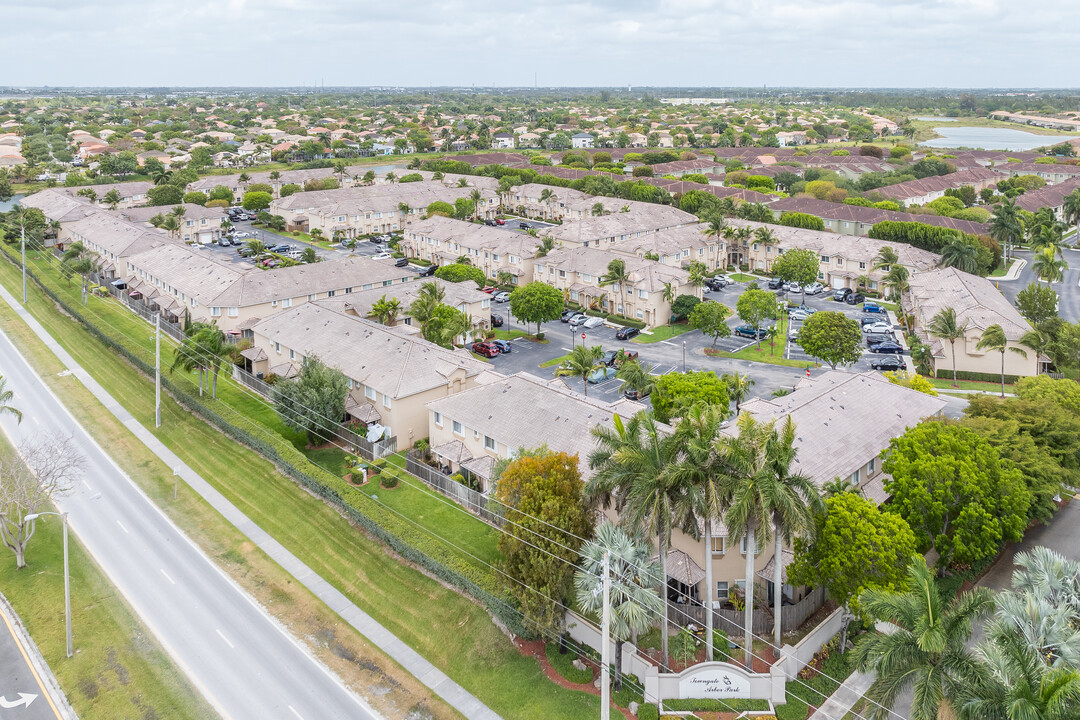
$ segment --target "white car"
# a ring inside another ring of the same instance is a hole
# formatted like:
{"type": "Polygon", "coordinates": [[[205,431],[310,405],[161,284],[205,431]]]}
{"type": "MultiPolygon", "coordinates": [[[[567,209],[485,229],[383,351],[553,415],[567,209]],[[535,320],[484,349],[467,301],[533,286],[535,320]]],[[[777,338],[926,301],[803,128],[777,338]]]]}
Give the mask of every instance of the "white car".
{"type": "Polygon", "coordinates": [[[806,294],[815,295],[819,294],[824,291],[824,286],[818,282],[814,282],[806,287],[804,290],[806,294]]]}
{"type": "Polygon", "coordinates": [[[493,296],[493,300],[498,303],[504,303],[510,301],[510,294],[506,292],[499,292],[493,296]]]}
{"type": "Polygon", "coordinates": [[[371,257],[371,259],[376,260],[383,260],[392,258],[392,254],[387,252],[381,252],[371,257]]]}
{"type": "Polygon", "coordinates": [[[583,323],[583,327],[588,328],[594,328],[598,327],[604,323],[604,318],[602,317],[594,316],[589,318],[583,323]]]}
{"type": "Polygon", "coordinates": [[[869,324],[862,327],[862,331],[864,334],[877,333],[885,334],[893,332],[893,328],[890,324],[882,322],[869,324]]]}

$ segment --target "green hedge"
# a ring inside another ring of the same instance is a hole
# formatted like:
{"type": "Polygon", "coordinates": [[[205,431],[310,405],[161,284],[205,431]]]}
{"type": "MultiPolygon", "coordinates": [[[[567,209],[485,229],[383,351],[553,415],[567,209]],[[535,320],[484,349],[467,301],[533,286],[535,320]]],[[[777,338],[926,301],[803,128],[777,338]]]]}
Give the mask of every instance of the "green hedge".
{"type": "Polygon", "coordinates": [[[681,711],[722,712],[762,711],[770,708],[768,701],[761,699],[733,699],[722,700],[714,699],[673,699],[664,701],[664,710],[681,711]]]}
{"type": "MultiPolygon", "coordinates": [[[[956,373],[956,380],[982,381],[1000,384],[1002,379],[1000,373],[986,373],[958,370],[956,373]]],[[[951,380],[953,379],[953,374],[951,368],[938,368],[936,374],[936,378],[951,380]]],[[[1005,374],[1005,384],[1014,384],[1018,381],[1020,376],[1005,374]]]]}
{"type": "Polygon", "coordinates": [[[657,705],[653,704],[642,704],[639,708],[637,716],[640,720],[659,720],[659,711],[657,705]]]}
{"type": "MultiPolygon", "coordinates": [[[[492,575],[469,563],[441,543],[395,515],[349,483],[316,465],[278,434],[266,429],[259,435],[238,426],[247,419],[224,402],[196,397],[177,385],[172,378],[162,375],[161,383],[179,403],[228,436],[264,456],[295,481],[327,502],[410,562],[414,562],[442,581],[474,597],[516,635],[532,638],[536,634],[523,626],[521,615],[492,575]],[[209,407],[207,400],[215,404],[214,410],[209,407]]],[[[108,348],[114,350],[148,376],[153,375],[155,369],[125,346],[103,332],[41,282],[35,273],[27,267],[27,275],[67,314],[82,324],[88,332],[108,348]]],[[[4,255],[13,264],[17,264],[5,244],[4,255]]]]}

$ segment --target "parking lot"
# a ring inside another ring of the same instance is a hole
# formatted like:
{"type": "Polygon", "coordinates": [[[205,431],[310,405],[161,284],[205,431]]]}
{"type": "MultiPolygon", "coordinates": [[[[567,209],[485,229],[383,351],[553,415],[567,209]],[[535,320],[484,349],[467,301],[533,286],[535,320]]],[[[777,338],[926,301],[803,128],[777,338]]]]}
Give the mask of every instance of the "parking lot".
{"type": "MultiPolygon", "coordinates": [[[[823,294],[815,296],[806,296],[806,305],[820,311],[838,311],[857,321],[864,315],[860,305],[851,305],[833,300],[831,294],[823,294]]],[[[812,361],[817,361],[807,354],[793,337],[805,321],[792,319],[789,323],[784,356],[790,359],[812,361]]],[[[871,353],[864,345],[862,357],[853,365],[849,369],[854,372],[863,372],[871,369],[871,363],[888,356],[884,354],[871,353]]],[[[893,336],[903,345],[902,334],[892,322],[893,318],[889,315],[881,315],[882,319],[894,326],[893,336]]],[[[792,301],[797,303],[801,296],[797,293],[792,293],[792,301]]],[[[905,364],[910,370],[910,362],[904,357],[905,364]]]]}

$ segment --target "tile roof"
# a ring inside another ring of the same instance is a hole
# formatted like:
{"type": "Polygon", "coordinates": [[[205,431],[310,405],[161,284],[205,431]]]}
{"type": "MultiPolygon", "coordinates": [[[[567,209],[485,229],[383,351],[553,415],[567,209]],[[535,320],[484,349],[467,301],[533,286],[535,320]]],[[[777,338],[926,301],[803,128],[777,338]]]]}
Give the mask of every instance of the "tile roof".
{"type": "Polygon", "coordinates": [[[924,328],[939,311],[947,307],[954,308],[959,323],[967,322],[970,328],[982,331],[994,324],[1001,325],[1008,339],[1016,342],[1032,328],[1006,297],[988,279],[965,273],[954,268],[943,268],[929,272],[916,274],[910,278],[907,299],[912,300],[917,314],[916,327],[924,328]]]}

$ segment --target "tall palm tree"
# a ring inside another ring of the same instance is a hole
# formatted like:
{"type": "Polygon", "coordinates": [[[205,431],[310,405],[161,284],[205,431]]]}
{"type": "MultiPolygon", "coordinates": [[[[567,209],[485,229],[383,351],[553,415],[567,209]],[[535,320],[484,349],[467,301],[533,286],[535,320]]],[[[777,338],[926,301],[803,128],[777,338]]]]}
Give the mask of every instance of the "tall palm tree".
{"type": "Polygon", "coordinates": [[[726,373],[721,376],[721,380],[725,382],[728,388],[729,395],[735,402],[735,415],[739,416],[741,403],[748,398],[751,388],[755,385],[755,381],[746,374],[736,373],[726,373]]]}
{"type": "Polygon", "coordinates": [[[963,239],[958,238],[950,242],[942,249],[939,266],[944,267],[951,267],[972,274],[977,274],[979,270],[978,250],[974,244],[963,239]]]}
{"type": "Polygon", "coordinates": [[[775,233],[769,228],[763,226],[758,228],[754,232],[754,236],[757,241],[763,245],[768,246],[776,243],[777,239],[775,233]]]}
{"type": "Polygon", "coordinates": [[[14,392],[6,389],[6,379],[0,376],[0,415],[7,413],[15,416],[20,424],[23,416],[21,411],[15,407],[9,404],[12,400],[14,396],[14,392]]]}
{"type": "Polygon", "coordinates": [[[679,459],[672,471],[675,482],[684,484],[689,488],[692,510],[695,516],[695,530],[699,525],[704,530],[705,608],[707,660],[713,661],[713,616],[711,600],[714,592],[713,577],[713,523],[719,520],[727,508],[729,484],[717,475],[715,444],[727,414],[724,408],[699,404],[692,407],[676,428],[677,441],[681,448],[679,459]]]}
{"type": "Polygon", "coordinates": [[[445,297],[445,288],[440,284],[430,281],[422,284],[417,297],[409,306],[408,314],[420,323],[422,335],[426,336],[428,324],[434,316],[445,297]]]}
{"type": "Polygon", "coordinates": [[[859,598],[861,608],[874,619],[889,622],[898,629],[891,634],[867,633],[856,645],[853,659],[861,671],[875,671],[877,676],[865,697],[873,703],[867,714],[868,720],[885,720],[898,697],[909,688],[913,689],[911,720],[937,720],[940,709],[953,710],[952,699],[961,696],[965,686],[974,686],[979,680],[978,660],[966,646],[971,634],[973,623],[988,614],[993,606],[993,593],[985,588],[976,588],[945,603],[939,595],[934,578],[923,557],[916,555],[908,571],[908,590],[901,592],[872,589],[864,591],[859,598]]]}
{"type": "Polygon", "coordinates": [[[216,322],[210,323],[196,323],[195,341],[208,373],[212,374],[212,397],[216,399],[216,390],[218,377],[223,358],[227,354],[228,346],[224,333],[216,324],[216,322]]]}
{"type": "MultiPolygon", "coordinates": [[[[999,352],[1001,356],[1001,397],[1005,397],[1005,354],[1008,347],[1008,340],[1002,327],[1000,324],[993,324],[985,329],[976,347],[980,350],[990,350],[999,352]]],[[[1012,350],[1017,353],[1022,355],[1026,358],[1027,354],[1023,349],[1014,347],[1012,350]]]]}
{"type": "Polygon", "coordinates": [[[928,333],[933,337],[950,341],[953,370],[953,386],[958,387],[956,383],[956,363],[955,344],[956,340],[964,338],[968,325],[967,321],[959,322],[954,308],[946,307],[934,315],[927,327],[928,333]]]}
{"type": "Polygon", "coordinates": [[[909,287],[909,271],[905,266],[897,264],[889,265],[889,269],[882,281],[882,285],[890,291],[890,296],[895,299],[900,298],[909,287]]]}
{"type": "Polygon", "coordinates": [[[166,230],[171,238],[178,236],[182,226],[177,216],[170,213],[163,218],[160,228],[166,230]]]}
{"type": "MultiPolygon", "coordinates": [[[[1035,352],[1037,358],[1049,354],[1050,348],[1054,341],[1050,334],[1043,330],[1038,329],[1034,329],[1025,333],[1017,342],[1021,345],[1035,352]]],[[[1027,353],[1024,353],[1025,358],[1027,353]]]]}
{"type": "Polygon", "coordinates": [[[899,258],[897,253],[893,247],[889,245],[882,245],[877,254],[873,259],[871,269],[874,270],[890,269],[899,263],[899,258]]]}
{"type": "Polygon", "coordinates": [[[385,293],[381,298],[373,303],[368,316],[374,317],[380,324],[392,327],[401,311],[401,304],[399,299],[395,298],[387,299],[385,293]]]}
{"type": "Polygon", "coordinates": [[[690,530],[692,521],[689,489],[673,477],[672,469],[678,453],[676,436],[663,434],[655,418],[646,411],[641,411],[626,423],[617,415],[613,417],[613,427],[597,426],[591,431],[596,439],[596,449],[589,454],[589,466],[595,471],[585,488],[586,498],[592,503],[607,507],[614,505],[626,525],[645,534],[656,537],[661,569],[662,586],[661,590],[665,610],[661,619],[662,668],[667,669],[668,663],[667,579],[667,557],[672,529],[676,527],[690,530]]]}
{"type": "Polygon", "coordinates": [[[605,553],[609,556],[608,572],[610,579],[609,602],[611,629],[616,651],[614,666],[613,689],[617,692],[622,689],[621,663],[623,642],[635,639],[638,634],[648,630],[656,616],[664,614],[664,603],[656,589],[663,586],[660,563],[652,555],[651,547],[615,524],[605,520],[597,529],[595,538],[582,547],[579,568],[573,578],[578,607],[585,613],[600,615],[603,609],[602,580],[605,553]]]}
{"type": "Polygon", "coordinates": [[[706,225],[705,229],[702,231],[704,235],[718,242],[723,235],[725,237],[728,226],[723,216],[718,214],[713,214],[705,219],[706,225]]]}
{"type": "Polygon", "coordinates": [[[771,489],[768,500],[773,527],[774,553],[774,575],[773,579],[774,601],[774,646],[781,647],[781,633],[783,581],[782,551],[785,543],[791,545],[795,536],[805,536],[813,531],[815,516],[823,510],[823,503],[815,485],[808,476],[790,471],[798,452],[794,445],[796,437],[794,424],[789,414],[779,429],[771,434],[766,446],[766,459],[771,472],[769,478],[771,489]]]}
{"type": "Polygon", "coordinates": [[[70,273],[79,274],[82,278],[82,296],[84,305],[87,301],[88,276],[100,269],[99,256],[81,242],[78,241],[67,246],[61,257],[61,267],[69,280],[70,286],[70,273]]]}
{"type": "Polygon", "coordinates": [[[1075,225],[1078,232],[1080,232],[1080,189],[1072,191],[1069,195],[1064,198],[1063,205],[1063,213],[1066,221],[1075,225]]]}
{"type": "Polygon", "coordinates": [[[1006,265],[1011,258],[1011,248],[1023,235],[1023,225],[1018,208],[1013,200],[1006,198],[994,209],[989,225],[989,233],[991,237],[999,242],[1005,249],[1005,259],[1006,265]]]}
{"type": "MultiPolygon", "coordinates": [[[[599,278],[599,285],[603,287],[612,286],[617,298],[623,291],[623,286],[629,282],[630,274],[626,267],[625,261],[621,259],[614,259],[609,262],[607,268],[607,272],[599,278]]],[[[616,300],[612,306],[610,311],[615,312],[618,305],[616,300]]]]}
{"type": "Polygon", "coordinates": [[[588,389],[588,376],[596,369],[602,367],[603,347],[598,345],[589,347],[583,343],[575,346],[565,361],[554,373],[558,376],[572,376],[581,377],[584,387],[584,393],[587,397],[588,389]]]}
{"type": "Polygon", "coordinates": [[[1056,246],[1050,245],[1034,255],[1032,266],[1037,277],[1041,280],[1046,280],[1048,284],[1062,281],[1064,277],[1064,272],[1068,265],[1064,260],[1058,259],[1056,246]]]}
{"type": "Polygon", "coordinates": [[[624,388],[638,392],[639,398],[643,398],[651,393],[656,384],[655,365],[643,366],[638,360],[627,360],[618,368],[617,377],[624,381],[624,388]]]}

